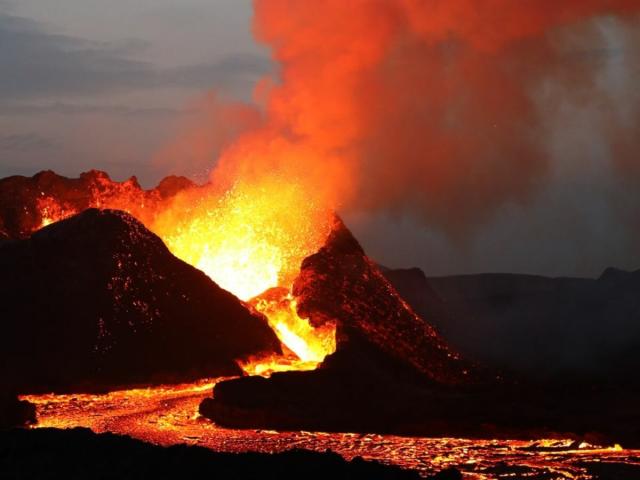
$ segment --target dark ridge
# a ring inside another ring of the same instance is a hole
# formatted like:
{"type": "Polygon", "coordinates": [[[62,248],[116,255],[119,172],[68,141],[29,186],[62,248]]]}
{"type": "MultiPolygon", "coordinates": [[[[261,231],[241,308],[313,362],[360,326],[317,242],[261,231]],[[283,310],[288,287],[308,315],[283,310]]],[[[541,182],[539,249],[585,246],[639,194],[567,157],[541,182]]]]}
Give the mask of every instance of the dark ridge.
{"type": "Polygon", "coordinates": [[[500,370],[511,370],[513,374],[544,381],[621,384],[637,383],[637,372],[640,367],[640,289],[640,273],[608,268],[598,279],[560,278],[512,274],[483,274],[428,278],[410,270],[385,270],[385,274],[398,291],[421,316],[432,319],[438,330],[451,345],[467,357],[500,370]]]}
{"type": "Polygon", "coordinates": [[[6,390],[6,385],[2,385],[3,390],[0,393],[0,430],[15,427],[25,426],[36,422],[36,409],[34,405],[26,401],[18,400],[17,396],[6,390]]]}
{"type": "MultiPolygon", "coordinates": [[[[92,478],[109,479],[148,478],[196,478],[297,480],[309,478],[344,479],[420,479],[418,473],[358,458],[348,461],[333,452],[320,453],[302,450],[294,450],[273,454],[251,453],[235,454],[214,452],[201,447],[180,445],[165,448],[138,441],[129,437],[111,434],[94,434],[90,430],[77,428],[70,430],[42,429],[0,432],[0,479],[30,479],[53,478],[80,479],[92,478]]],[[[461,478],[453,476],[435,478],[461,478]]]]}

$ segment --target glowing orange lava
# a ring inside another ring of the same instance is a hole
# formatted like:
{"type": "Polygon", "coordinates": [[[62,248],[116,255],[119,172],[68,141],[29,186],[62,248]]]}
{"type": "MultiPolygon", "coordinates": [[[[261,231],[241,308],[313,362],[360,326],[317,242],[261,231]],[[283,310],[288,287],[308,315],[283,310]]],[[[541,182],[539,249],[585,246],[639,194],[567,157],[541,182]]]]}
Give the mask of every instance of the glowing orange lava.
{"type": "Polygon", "coordinates": [[[331,326],[315,328],[297,315],[294,301],[290,295],[291,286],[298,273],[302,260],[319,249],[324,243],[333,225],[333,216],[331,212],[313,203],[300,185],[283,181],[277,177],[263,176],[258,184],[235,183],[231,189],[219,195],[210,188],[191,190],[179,194],[171,204],[157,215],[151,229],[161,237],[175,255],[200,269],[221,286],[245,301],[255,299],[251,303],[255,309],[264,314],[282,343],[295,357],[288,356],[248,361],[243,363],[246,373],[268,375],[271,371],[315,368],[326,356],[335,350],[335,328],[331,326]],[[261,298],[262,293],[279,286],[285,292],[281,299],[261,298]]]}
{"type": "Polygon", "coordinates": [[[257,185],[236,184],[228,191],[218,195],[211,189],[191,190],[182,193],[165,209],[158,214],[150,228],[162,238],[175,255],[202,270],[222,287],[246,301],[273,287],[286,286],[291,283],[297,274],[302,260],[322,246],[330,229],[332,217],[329,212],[323,211],[308,201],[304,191],[297,185],[284,183],[274,179],[268,179],[257,185]]]}
{"type": "MultiPolygon", "coordinates": [[[[243,369],[250,374],[269,375],[272,371],[313,369],[329,354],[335,351],[335,326],[327,325],[317,328],[298,316],[295,301],[290,293],[292,283],[298,274],[302,260],[319,249],[324,243],[333,225],[334,219],[332,212],[314,202],[302,186],[275,176],[265,175],[251,184],[238,182],[222,192],[210,185],[184,190],[167,203],[149,192],[143,193],[126,182],[119,184],[112,182],[91,192],[90,207],[113,208],[130,212],[162,239],[174,255],[201,270],[218,284],[266,316],[269,324],[285,347],[285,356],[246,360],[242,362],[243,369]],[[278,295],[274,297],[272,289],[277,289],[278,295]]],[[[78,213],[76,209],[55,198],[44,197],[38,201],[42,227],[78,213]]]]}
{"type": "Polygon", "coordinates": [[[62,203],[51,197],[42,195],[37,200],[37,206],[41,216],[40,228],[44,227],[63,219],[78,213],[73,207],[62,203]]]}
{"type": "Polygon", "coordinates": [[[292,370],[313,370],[329,354],[334,352],[336,348],[335,325],[331,324],[315,327],[297,314],[296,303],[288,288],[279,287],[268,290],[250,301],[251,305],[266,316],[270,325],[282,343],[286,347],[284,356],[272,356],[253,358],[246,362],[241,363],[242,370],[251,375],[269,376],[272,372],[292,370]]]}
{"type": "Polygon", "coordinates": [[[623,449],[620,445],[607,446],[583,442],[577,445],[575,439],[549,439],[527,440],[442,438],[425,438],[371,434],[282,431],[255,429],[232,430],[223,428],[201,418],[197,413],[200,402],[211,394],[212,385],[223,379],[206,379],[193,384],[173,385],[158,385],[150,388],[117,391],[103,394],[31,395],[20,397],[36,405],[39,422],[31,428],[64,428],[85,427],[97,432],[111,432],[129,436],[160,445],[194,444],[222,452],[235,452],[258,451],[270,453],[289,450],[293,447],[323,452],[330,449],[350,460],[356,456],[397,465],[431,476],[444,468],[455,467],[464,472],[465,478],[483,480],[514,478],[543,478],[589,480],[595,478],[586,471],[588,463],[607,464],[623,463],[631,466],[640,465],[640,451],[623,449]]]}

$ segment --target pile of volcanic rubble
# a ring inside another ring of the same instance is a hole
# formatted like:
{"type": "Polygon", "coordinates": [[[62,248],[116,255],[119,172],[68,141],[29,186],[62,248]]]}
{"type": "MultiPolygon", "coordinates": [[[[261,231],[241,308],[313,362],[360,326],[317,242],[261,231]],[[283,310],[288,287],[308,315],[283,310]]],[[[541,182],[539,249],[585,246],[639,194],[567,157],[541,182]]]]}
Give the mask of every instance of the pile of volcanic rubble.
{"type": "MultiPolygon", "coordinates": [[[[118,210],[95,209],[96,197],[117,199],[107,204],[116,208],[119,194],[140,197],[139,205],[158,204],[193,184],[173,176],[152,190],[142,190],[134,179],[118,184],[100,172],[91,172],[70,180],[47,171],[30,178],[12,177],[0,181],[0,322],[0,375],[6,391],[25,393],[52,391],[101,391],[125,386],[183,381],[211,376],[241,376],[236,359],[281,352],[279,341],[262,317],[195,268],[173,256],[160,239],[133,216],[118,210]],[[43,228],[42,198],[78,214],[43,228]]],[[[324,247],[304,260],[293,290],[299,315],[317,326],[330,322],[336,325],[337,349],[315,371],[275,373],[270,378],[242,377],[216,384],[213,397],[201,403],[200,413],[221,425],[237,427],[373,432],[427,435],[528,436],[555,433],[598,436],[617,441],[640,438],[636,389],[595,386],[587,382],[543,382],[495,373],[501,365],[481,368],[454,351],[436,330],[447,331],[447,318],[459,320],[435,288],[419,298],[406,289],[414,307],[410,306],[369,258],[347,228],[339,220],[324,247]]],[[[4,403],[18,423],[28,422],[33,414],[10,395],[4,403]]],[[[386,272],[402,290],[402,277],[386,272]]]]}
{"type": "Polygon", "coordinates": [[[205,274],[173,256],[161,240],[130,215],[120,211],[91,209],[43,228],[26,239],[8,242],[0,247],[0,289],[2,296],[0,307],[3,334],[0,338],[0,366],[3,379],[21,392],[98,390],[130,385],[191,380],[204,377],[242,374],[234,360],[262,352],[279,352],[279,341],[262,317],[249,311],[236,297],[220,288],[205,274]]]}

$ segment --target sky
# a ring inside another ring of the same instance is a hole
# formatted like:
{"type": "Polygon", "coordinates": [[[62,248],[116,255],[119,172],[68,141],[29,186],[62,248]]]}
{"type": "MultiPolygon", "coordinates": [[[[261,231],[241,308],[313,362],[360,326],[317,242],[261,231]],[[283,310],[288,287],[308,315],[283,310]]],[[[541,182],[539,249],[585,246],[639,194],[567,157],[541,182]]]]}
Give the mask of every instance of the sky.
{"type": "MultiPolygon", "coordinates": [[[[217,98],[251,102],[256,81],[276,69],[268,48],[255,42],[251,31],[252,3],[247,0],[0,0],[0,176],[33,174],[46,168],[71,177],[93,168],[104,170],[120,181],[134,174],[148,188],[169,172],[166,163],[156,161],[182,127],[198,114],[203,99],[213,91],[217,98]]],[[[421,267],[429,276],[494,271],[563,276],[597,276],[608,266],[629,269],[640,269],[640,176],[626,178],[613,171],[612,153],[602,139],[592,106],[559,101],[553,95],[554,113],[546,122],[545,145],[552,163],[548,177],[527,201],[500,205],[488,219],[468,233],[465,239],[453,238],[427,217],[406,209],[387,211],[345,211],[341,213],[369,254],[377,261],[391,267],[421,267]]],[[[600,82],[621,108],[638,98],[640,50],[630,48],[617,28],[605,25],[604,43],[568,53],[589,60],[604,58],[600,82]]],[[[541,86],[537,93],[541,109],[549,109],[546,92],[554,86],[541,86]]],[[[640,131],[638,123],[631,121],[627,129],[640,131]]]]}
{"type": "Polygon", "coordinates": [[[43,168],[51,168],[62,174],[75,175],[90,168],[106,169],[114,178],[123,179],[135,173],[146,185],[156,182],[165,172],[155,171],[150,160],[191,112],[190,103],[214,88],[221,96],[250,99],[254,82],[271,68],[268,52],[253,41],[250,30],[251,3],[243,0],[117,0],[106,2],[99,0],[8,0],[0,3],[0,176],[15,174],[30,175],[43,168]]]}

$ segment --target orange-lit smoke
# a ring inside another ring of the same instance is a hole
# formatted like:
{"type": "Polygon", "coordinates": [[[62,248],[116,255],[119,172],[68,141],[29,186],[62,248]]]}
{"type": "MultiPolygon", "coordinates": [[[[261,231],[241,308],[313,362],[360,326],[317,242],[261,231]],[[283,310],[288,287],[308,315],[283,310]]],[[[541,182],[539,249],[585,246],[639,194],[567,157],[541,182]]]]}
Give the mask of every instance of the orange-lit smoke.
{"type": "MultiPolygon", "coordinates": [[[[258,39],[268,44],[279,67],[279,78],[264,78],[255,90],[259,106],[227,105],[210,96],[190,127],[159,159],[160,163],[180,158],[189,170],[211,169],[210,186],[184,191],[148,218],[141,219],[165,241],[174,254],[208,273],[214,280],[246,301],[254,297],[253,306],[266,314],[275,331],[301,361],[314,365],[335,348],[334,331],[313,331],[297,314],[289,290],[303,259],[321,247],[333,221],[332,212],[338,208],[408,209],[453,234],[461,234],[483,221],[504,202],[526,200],[547,174],[548,160],[541,139],[542,114],[533,93],[549,79],[573,89],[575,99],[582,101],[594,92],[596,69],[592,64],[569,61],[562,47],[570,35],[593,40],[599,32],[590,21],[605,15],[626,16],[640,12],[638,0],[489,0],[481,2],[474,0],[255,0],[254,30],[258,39]],[[262,297],[263,292],[279,286],[279,298],[262,297]]],[[[633,152],[638,138],[621,134],[614,121],[609,123],[612,151],[633,152]]],[[[638,157],[633,153],[620,161],[622,166],[638,157]]],[[[631,117],[636,130],[638,117],[631,117]]]]}
{"type": "Polygon", "coordinates": [[[266,170],[293,179],[326,206],[360,207],[378,209],[406,208],[453,233],[462,233],[484,220],[496,207],[508,201],[526,201],[548,172],[548,158],[543,145],[540,112],[532,93],[550,78],[576,90],[591,89],[594,78],[593,66],[575,61],[568,69],[562,34],[568,31],[593,39],[598,34],[589,21],[607,15],[628,16],[640,11],[640,3],[635,0],[569,0],[565,1],[459,0],[327,0],[306,2],[294,0],[255,0],[254,32],[259,40],[269,45],[280,70],[278,79],[266,78],[258,86],[256,94],[264,109],[261,125],[243,133],[223,152],[211,174],[215,184],[260,177],[266,170]]]}
{"type": "Polygon", "coordinates": [[[220,154],[233,140],[246,131],[255,129],[260,125],[261,119],[260,113],[255,106],[239,102],[232,102],[221,100],[215,92],[211,92],[193,102],[186,109],[176,135],[153,159],[154,167],[161,171],[186,176],[201,183],[208,178],[209,173],[215,161],[220,154]]]}

